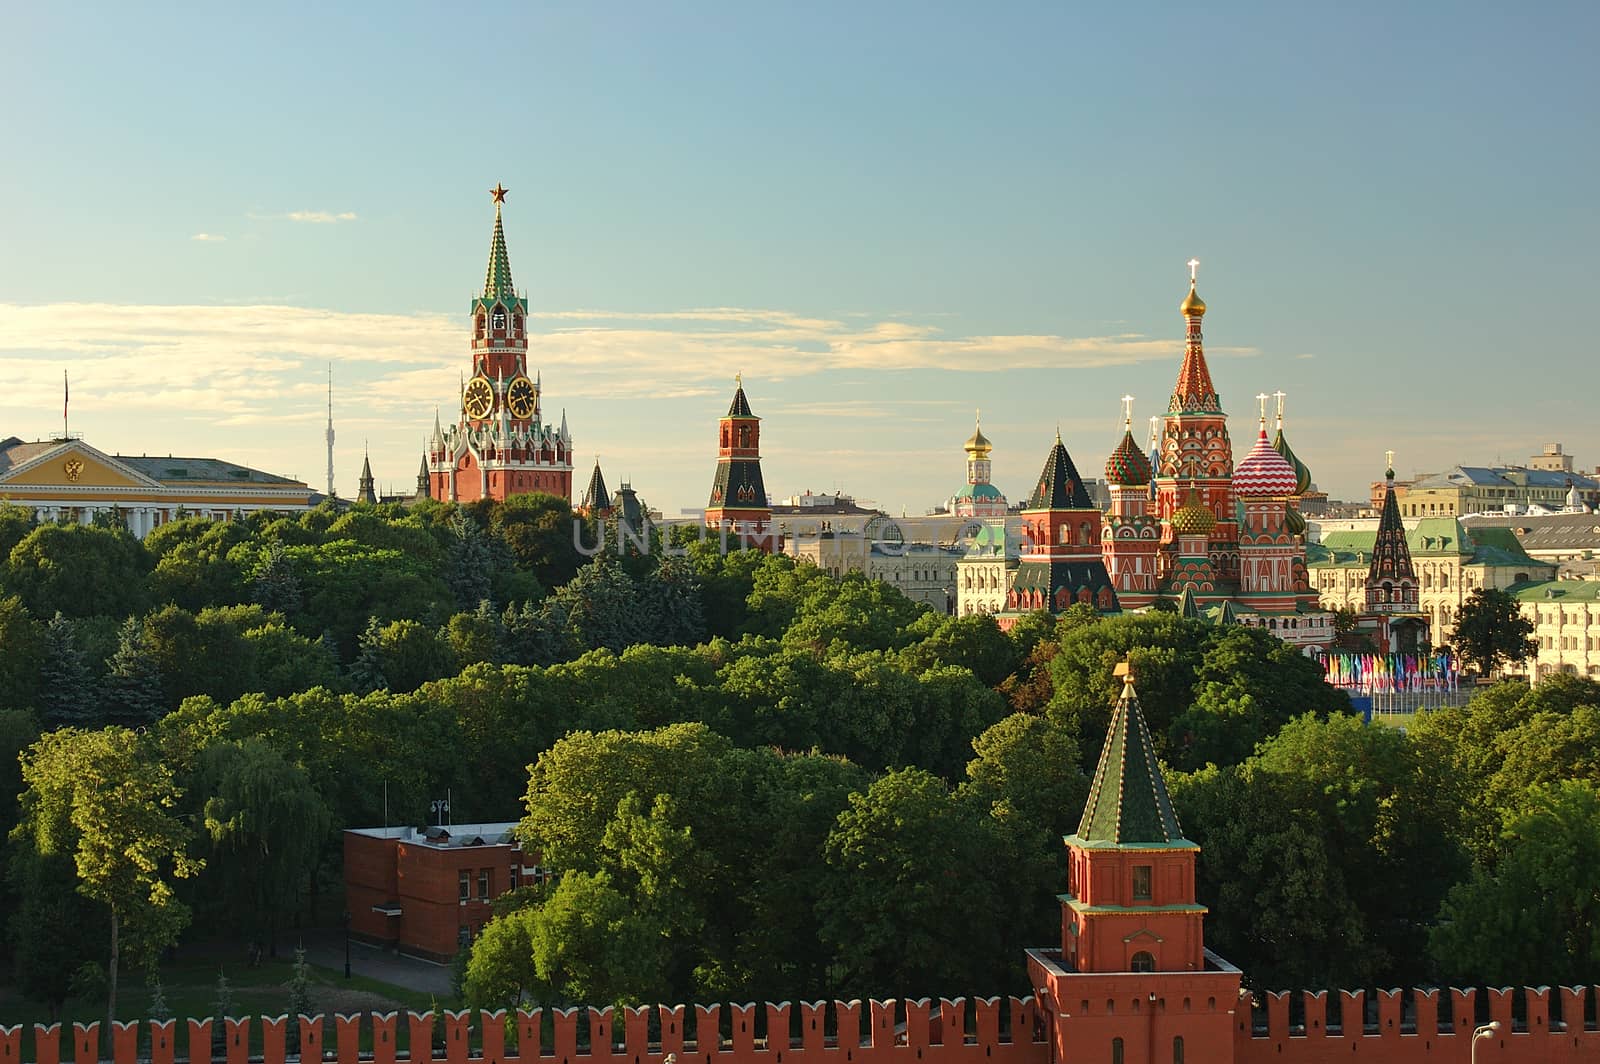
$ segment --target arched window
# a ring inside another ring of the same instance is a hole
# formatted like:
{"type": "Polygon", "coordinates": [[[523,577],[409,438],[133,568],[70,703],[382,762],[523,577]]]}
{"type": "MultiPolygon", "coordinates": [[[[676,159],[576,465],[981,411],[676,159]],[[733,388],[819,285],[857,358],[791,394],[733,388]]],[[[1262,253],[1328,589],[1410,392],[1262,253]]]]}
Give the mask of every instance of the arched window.
{"type": "Polygon", "coordinates": [[[742,425],[739,430],[739,445],[742,449],[750,447],[750,429],[748,425],[742,425]]]}
{"type": "Polygon", "coordinates": [[[1124,1064],[1124,1046],[1123,1039],[1119,1037],[1112,1040],[1111,1049],[1111,1064],[1124,1064]]]}
{"type": "Polygon", "coordinates": [[[1184,1040],[1182,1036],[1175,1036],[1173,1040],[1173,1064],[1184,1064],[1184,1040]]]}
{"type": "Polygon", "coordinates": [[[1141,951],[1134,954],[1130,963],[1130,967],[1133,972],[1155,972],[1155,962],[1152,954],[1146,951],[1141,951]]]}

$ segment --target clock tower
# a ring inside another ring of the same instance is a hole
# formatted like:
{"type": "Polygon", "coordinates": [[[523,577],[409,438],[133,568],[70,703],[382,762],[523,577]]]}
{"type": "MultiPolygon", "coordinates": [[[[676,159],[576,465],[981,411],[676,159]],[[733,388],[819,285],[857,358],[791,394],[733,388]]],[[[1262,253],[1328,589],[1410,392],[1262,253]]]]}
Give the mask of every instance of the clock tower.
{"type": "Polygon", "coordinates": [[[563,412],[559,428],[544,421],[539,375],[530,376],[527,365],[527,301],[513,284],[501,213],[508,190],[499,184],[490,191],[496,210],[483,292],[471,301],[471,372],[462,382],[458,418],[445,429],[437,417],[426,451],[431,494],[435,499],[465,502],[486,498],[502,500],[512,495],[543,492],[571,501],[572,441],[563,412]]]}

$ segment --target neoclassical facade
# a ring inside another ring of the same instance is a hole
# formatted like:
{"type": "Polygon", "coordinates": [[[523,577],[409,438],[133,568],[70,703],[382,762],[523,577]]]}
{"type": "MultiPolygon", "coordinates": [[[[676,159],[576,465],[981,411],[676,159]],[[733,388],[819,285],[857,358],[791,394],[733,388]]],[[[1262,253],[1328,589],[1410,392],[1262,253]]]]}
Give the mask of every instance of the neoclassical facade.
{"type": "Polygon", "coordinates": [[[214,458],[109,455],[76,438],[28,442],[13,437],[0,440],[0,500],[27,508],[42,522],[73,521],[89,525],[97,515],[112,514],[139,539],[169,521],[192,516],[222,521],[257,511],[295,512],[311,509],[320,498],[303,482],[214,458]]]}

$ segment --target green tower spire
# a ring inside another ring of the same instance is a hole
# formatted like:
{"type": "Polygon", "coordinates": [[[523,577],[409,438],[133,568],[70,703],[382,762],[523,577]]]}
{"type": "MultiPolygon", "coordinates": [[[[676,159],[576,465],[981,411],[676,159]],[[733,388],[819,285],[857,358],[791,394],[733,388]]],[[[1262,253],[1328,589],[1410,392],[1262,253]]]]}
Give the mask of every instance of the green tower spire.
{"type": "Polygon", "coordinates": [[[1193,847],[1193,843],[1185,839],[1174,812],[1134,687],[1130,668],[1125,662],[1116,670],[1124,679],[1124,687],[1117,702],[1076,837],[1080,844],[1091,846],[1131,846],[1142,848],[1165,846],[1193,847]]]}
{"type": "Polygon", "coordinates": [[[515,298],[515,294],[501,217],[501,210],[507,190],[500,184],[490,191],[496,207],[496,213],[483,295],[486,300],[498,298],[508,302],[515,298]]]}

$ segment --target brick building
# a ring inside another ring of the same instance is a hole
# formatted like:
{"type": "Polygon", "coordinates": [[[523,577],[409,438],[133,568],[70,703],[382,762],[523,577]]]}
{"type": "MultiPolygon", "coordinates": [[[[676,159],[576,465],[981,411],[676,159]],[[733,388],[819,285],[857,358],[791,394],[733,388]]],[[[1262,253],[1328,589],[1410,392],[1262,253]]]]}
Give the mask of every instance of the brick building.
{"type": "Polygon", "coordinates": [[[512,888],[539,880],[544,872],[534,864],[524,865],[522,851],[513,834],[516,822],[439,826],[421,830],[409,827],[347,829],[344,833],[345,887],[351,934],[360,940],[439,962],[448,961],[461,947],[469,944],[492,915],[492,900],[512,888]]]}

